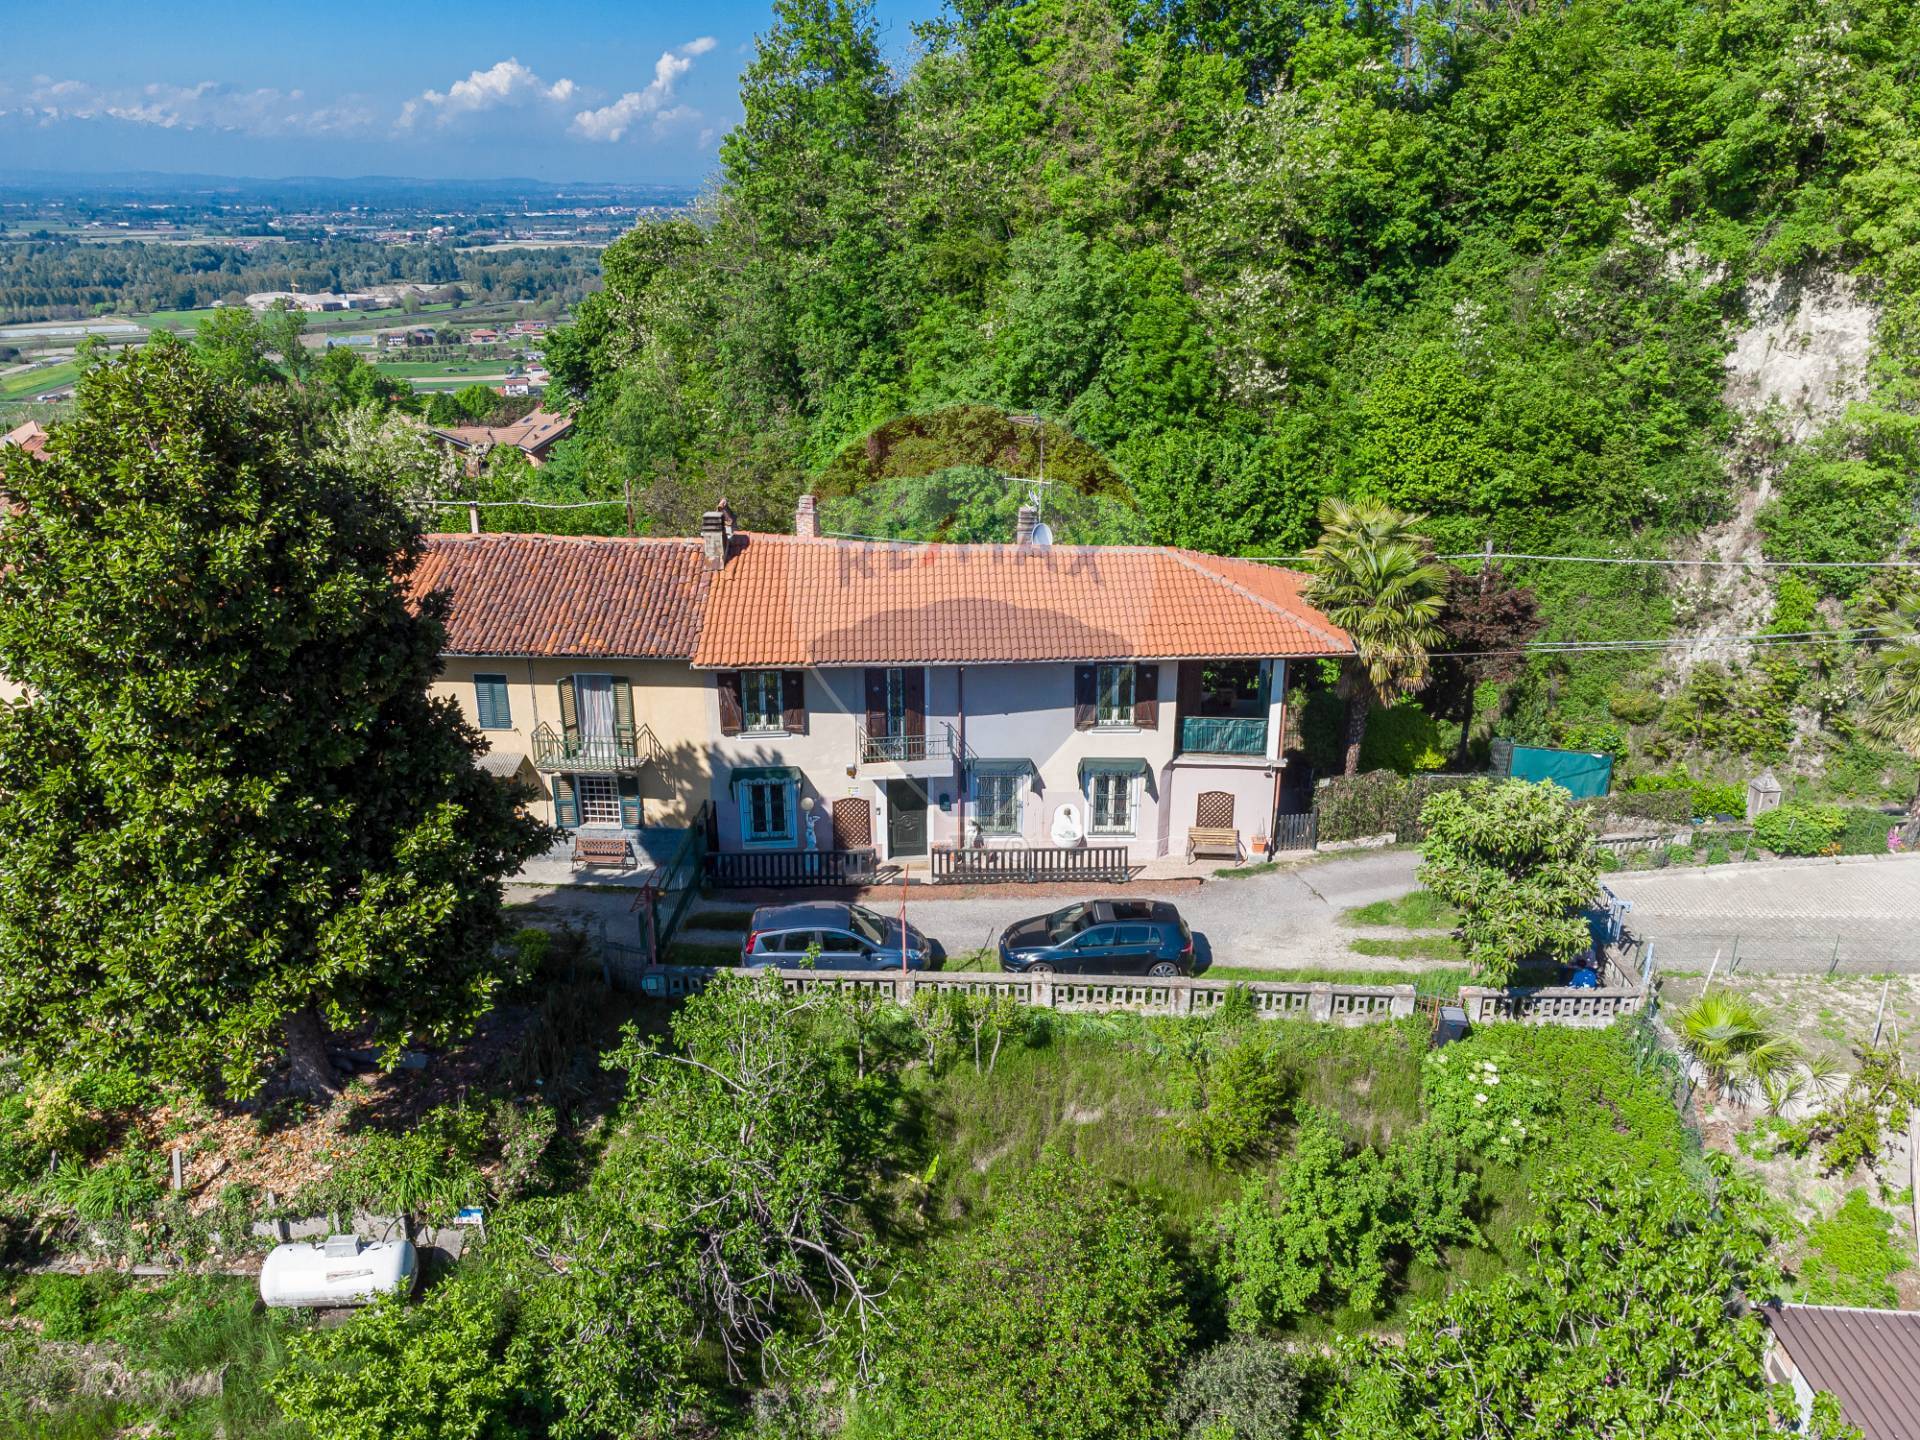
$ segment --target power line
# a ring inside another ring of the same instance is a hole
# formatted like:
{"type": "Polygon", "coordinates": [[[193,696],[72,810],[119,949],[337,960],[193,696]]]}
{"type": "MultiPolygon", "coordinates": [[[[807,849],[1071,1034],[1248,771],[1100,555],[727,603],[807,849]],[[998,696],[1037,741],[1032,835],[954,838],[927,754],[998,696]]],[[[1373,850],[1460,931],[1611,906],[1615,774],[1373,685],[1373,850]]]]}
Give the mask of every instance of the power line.
{"type": "Polygon", "coordinates": [[[623,506],[626,502],[622,499],[561,503],[524,500],[490,501],[468,500],[438,500],[426,499],[416,502],[424,506],[461,509],[520,508],[561,511],[600,508],[608,506],[623,506]]]}

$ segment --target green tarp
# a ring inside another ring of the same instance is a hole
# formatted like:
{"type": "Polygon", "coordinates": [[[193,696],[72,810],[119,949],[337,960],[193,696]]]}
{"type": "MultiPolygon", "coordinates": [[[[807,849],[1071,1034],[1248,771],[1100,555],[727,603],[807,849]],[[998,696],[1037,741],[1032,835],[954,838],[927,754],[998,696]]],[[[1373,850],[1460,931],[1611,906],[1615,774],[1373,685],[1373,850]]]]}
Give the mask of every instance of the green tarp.
{"type": "Polygon", "coordinates": [[[1031,760],[1024,758],[977,758],[968,761],[968,767],[975,775],[1010,775],[1019,776],[1028,774],[1035,768],[1031,760]]]}
{"type": "Polygon", "coordinates": [[[1607,795],[1610,787],[1612,760],[1609,755],[1516,745],[1511,749],[1511,778],[1533,781],[1551,781],[1569,790],[1576,800],[1607,795]]]}
{"type": "Polygon", "coordinates": [[[1140,757],[1096,758],[1083,759],[1079,765],[1079,776],[1083,786],[1089,774],[1099,772],[1133,775],[1146,775],[1150,768],[1147,761],[1140,757]]]}

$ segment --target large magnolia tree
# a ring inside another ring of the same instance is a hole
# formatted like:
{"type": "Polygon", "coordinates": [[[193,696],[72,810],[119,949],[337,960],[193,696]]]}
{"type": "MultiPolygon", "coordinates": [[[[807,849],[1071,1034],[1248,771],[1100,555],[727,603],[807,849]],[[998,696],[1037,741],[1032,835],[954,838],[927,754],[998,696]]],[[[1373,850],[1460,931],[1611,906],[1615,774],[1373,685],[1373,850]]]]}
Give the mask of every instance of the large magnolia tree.
{"type": "Polygon", "coordinates": [[[318,451],[284,394],[220,379],[180,346],[161,340],[82,379],[77,418],[59,428],[44,463],[0,451],[0,484],[16,505],[0,531],[0,668],[29,698],[0,709],[0,1046],[51,1066],[133,1065],[150,1076],[249,1091],[287,1054],[297,1090],[328,1093],[327,1030],[360,1026],[388,1053],[468,1024],[490,1003],[504,878],[548,836],[474,760],[477,741],[450,704],[428,697],[443,634],[437,605],[410,606],[403,585],[419,554],[418,532],[392,488],[318,451]]]}

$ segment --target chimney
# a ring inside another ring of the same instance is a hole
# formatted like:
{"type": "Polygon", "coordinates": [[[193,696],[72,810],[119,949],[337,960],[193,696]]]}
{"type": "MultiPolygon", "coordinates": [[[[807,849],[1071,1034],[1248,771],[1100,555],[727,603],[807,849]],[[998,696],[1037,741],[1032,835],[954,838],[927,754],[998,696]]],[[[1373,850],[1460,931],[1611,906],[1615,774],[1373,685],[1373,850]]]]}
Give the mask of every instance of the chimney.
{"type": "Polygon", "coordinates": [[[730,514],[722,508],[703,513],[700,532],[704,559],[709,570],[720,571],[727,562],[730,533],[730,514]]]}
{"type": "Polygon", "coordinates": [[[1023,546],[1032,544],[1035,528],[1038,521],[1038,510],[1033,504],[1023,504],[1018,508],[1015,543],[1023,546]]]}
{"type": "Polygon", "coordinates": [[[799,497],[796,514],[795,527],[796,536],[807,538],[817,538],[820,532],[815,497],[809,493],[799,497]]]}

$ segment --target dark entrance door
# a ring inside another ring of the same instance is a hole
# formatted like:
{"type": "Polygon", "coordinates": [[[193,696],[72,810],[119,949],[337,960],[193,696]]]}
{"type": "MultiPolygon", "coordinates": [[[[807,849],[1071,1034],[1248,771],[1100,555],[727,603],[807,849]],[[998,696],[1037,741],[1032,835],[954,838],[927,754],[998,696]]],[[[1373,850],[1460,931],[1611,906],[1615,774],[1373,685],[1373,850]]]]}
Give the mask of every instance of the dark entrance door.
{"type": "Polygon", "coordinates": [[[927,819],[928,797],[924,782],[915,780],[895,780],[887,782],[887,824],[890,855],[895,858],[925,856],[927,852],[927,819]]]}

